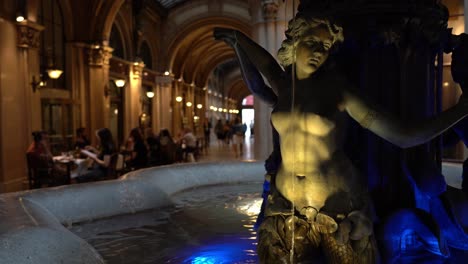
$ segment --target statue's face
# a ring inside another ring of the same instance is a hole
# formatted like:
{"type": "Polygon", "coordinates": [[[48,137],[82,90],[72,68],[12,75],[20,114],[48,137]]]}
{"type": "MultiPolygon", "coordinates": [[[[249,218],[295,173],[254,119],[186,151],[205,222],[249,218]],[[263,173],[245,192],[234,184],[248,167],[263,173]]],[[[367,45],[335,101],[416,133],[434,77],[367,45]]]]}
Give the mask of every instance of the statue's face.
{"type": "Polygon", "coordinates": [[[326,28],[322,27],[314,28],[309,30],[304,33],[297,43],[296,50],[296,73],[298,78],[301,79],[309,77],[313,73],[325,62],[328,57],[330,49],[333,43],[333,37],[326,28]]]}

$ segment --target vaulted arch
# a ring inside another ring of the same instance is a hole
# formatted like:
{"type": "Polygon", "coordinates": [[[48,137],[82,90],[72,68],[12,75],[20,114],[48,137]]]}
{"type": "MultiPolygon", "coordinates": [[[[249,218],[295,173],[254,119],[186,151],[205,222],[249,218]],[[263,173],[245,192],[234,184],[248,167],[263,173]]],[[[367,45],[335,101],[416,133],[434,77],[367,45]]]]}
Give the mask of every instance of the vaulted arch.
{"type": "Polygon", "coordinates": [[[215,27],[224,27],[237,29],[247,35],[250,35],[251,29],[248,23],[237,19],[226,17],[207,17],[180,27],[184,29],[176,35],[169,46],[169,68],[174,76],[178,78],[182,77],[186,83],[196,83],[197,87],[206,85],[207,79],[211,71],[215,68],[217,64],[229,59],[233,59],[235,56],[231,48],[221,41],[216,41],[213,36],[213,31],[215,27]]]}

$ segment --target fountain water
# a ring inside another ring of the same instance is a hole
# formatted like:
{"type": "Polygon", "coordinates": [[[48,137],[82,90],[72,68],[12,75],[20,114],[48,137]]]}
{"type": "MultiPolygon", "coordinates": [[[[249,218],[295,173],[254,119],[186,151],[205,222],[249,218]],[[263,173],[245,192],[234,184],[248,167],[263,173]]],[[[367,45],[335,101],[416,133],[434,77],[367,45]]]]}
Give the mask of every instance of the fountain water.
{"type": "MultiPolygon", "coordinates": [[[[84,263],[88,264],[99,263],[104,263],[104,258],[88,243],[71,232],[65,227],[72,227],[74,223],[81,223],[114,216],[130,214],[174,204],[170,196],[187,189],[205,185],[228,184],[246,182],[261,182],[264,173],[262,163],[256,162],[234,162],[232,163],[200,163],[158,167],[141,170],[130,173],[117,180],[85,184],[64,186],[12,193],[0,194],[0,259],[5,263],[84,263]]],[[[257,183],[254,185],[261,189],[261,184],[257,183]]]]}

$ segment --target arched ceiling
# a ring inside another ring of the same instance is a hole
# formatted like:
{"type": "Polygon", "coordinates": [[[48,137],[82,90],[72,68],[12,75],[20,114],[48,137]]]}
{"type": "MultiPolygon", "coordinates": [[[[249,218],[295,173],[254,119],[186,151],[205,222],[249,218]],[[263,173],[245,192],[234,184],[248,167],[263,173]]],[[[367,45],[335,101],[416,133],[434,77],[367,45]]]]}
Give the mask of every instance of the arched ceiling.
{"type": "Polygon", "coordinates": [[[162,6],[163,8],[168,9],[175,7],[175,6],[183,3],[189,1],[187,0],[153,0],[162,6]]]}
{"type": "Polygon", "coordinates": [[[243,98],[251,94],[251,93],[246,86],[243,80],[241,75],[239,63],[238,63],[237,59],[232,59],[221,64],[216,67],[216,72],[221,75],[224,80],[225,85],[224,88],[224,95],[237,101],[239,107],[241,107],[241,103],[243,98]]]}
{"type": "MultiPolygon", "coordinates": [[[[213,31],[215,27],[223,27],[236,29],[249,36],[251,30],[250,25],[241,21],[232,18],[224,17],[209,17],[189,24],[174,38],[169,48],[170,59],[169,62],[169,68],[175,79],[182,78],[185,83],[193,83],[198,87],[206,87],[209,76],[213,69],[222,64],[230,61],[235,60],[235,55],[231,47],[222,41],[215,40],[213,36],[213,31]]],[[[245,92],[232,92],[233,95],[239,96],[245,92]]],[[[241,89],[240,84],[232,87],[241,89]]],[[[230,97],[236,100],[242,100],[236,97],[230,97]]],[[[237,78],[241,79],[240,72],[237,78]]],[[[231,93],[227,91],[226,95],[231,93]]]]}

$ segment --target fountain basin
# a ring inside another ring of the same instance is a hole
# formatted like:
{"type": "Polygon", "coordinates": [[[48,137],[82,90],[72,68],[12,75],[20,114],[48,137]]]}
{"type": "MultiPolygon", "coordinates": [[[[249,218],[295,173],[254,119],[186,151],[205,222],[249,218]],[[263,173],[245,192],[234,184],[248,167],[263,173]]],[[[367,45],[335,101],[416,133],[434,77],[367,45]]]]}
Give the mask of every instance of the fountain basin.
{"type": "Polygon", "coordinates": [[[194,187],[208,185],[263,181],[264,170],[262,162],[231,162],[227,163],[199,163],[157,167],[137,171],[127,174],[116,180],[65,186],[4,194],[0,195],[0,258],[7,263],[104,263],[103,259],[91,245],[71,232],[65,227],[76,223],[89,221],[118,215],[134,213],[154,208],[170,205],[171,201],[169,197],[173,194],[194,187]]]}

